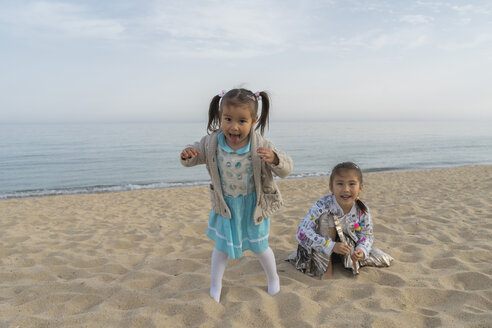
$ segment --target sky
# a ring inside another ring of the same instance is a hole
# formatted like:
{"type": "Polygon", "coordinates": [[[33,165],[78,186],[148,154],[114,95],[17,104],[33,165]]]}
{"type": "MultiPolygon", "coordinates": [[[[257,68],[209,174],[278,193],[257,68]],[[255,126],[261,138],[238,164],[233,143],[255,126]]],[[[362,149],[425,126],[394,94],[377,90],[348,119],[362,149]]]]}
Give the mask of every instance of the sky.
{"type": "Polygon", "coordinates": [[[266,0],[230,1],[189,0],[119,1],[58,1],[0,0],[0,123],[61,122],[135,122],[206,121],[209,102],[214,95],[238,86],[254,91],[268,91],[272,99],[271,120],[489,120],[492,116],[492,1],[317,1],[266,0]]]}

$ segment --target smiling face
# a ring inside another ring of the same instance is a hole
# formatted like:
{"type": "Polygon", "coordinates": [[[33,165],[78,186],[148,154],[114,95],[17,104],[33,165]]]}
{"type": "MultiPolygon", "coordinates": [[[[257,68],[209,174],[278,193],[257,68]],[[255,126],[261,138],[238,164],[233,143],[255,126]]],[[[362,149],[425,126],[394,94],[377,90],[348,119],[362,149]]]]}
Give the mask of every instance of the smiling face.
{"type": "Polygon", "coordinates": [[[358,173],[355,169],[342,169],[335,174],[330,185],[331,190],[335,196],[336,200],[342,209],[345,215],[351,210],[354,203],[356,199],[359,195],[363,188],[363,184],[360,183],[358,173]]]}
{"type": "Polygon", "coordinates": [[[241,149],[247,145],[249,141],[249,135],[257,119],[257,116],[253,117],[251,108],[247,105],[241,105],[237,106],[223,106],[221,116],[221,129],[224,134],[228,146],[235,150],[241,149]]]}

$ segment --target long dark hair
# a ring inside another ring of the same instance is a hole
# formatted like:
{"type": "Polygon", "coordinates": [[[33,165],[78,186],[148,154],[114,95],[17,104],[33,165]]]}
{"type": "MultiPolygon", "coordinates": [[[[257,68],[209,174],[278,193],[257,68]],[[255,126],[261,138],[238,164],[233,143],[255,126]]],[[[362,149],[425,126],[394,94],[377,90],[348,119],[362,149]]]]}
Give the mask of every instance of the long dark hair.
{"type": "MultiPolygon", "coordinates": [[[[331,171],[329,183],[330,189],[333,189],[333,185],[334,177],[338,174],[343,170],[352,170],[356,171],[358,178],[360,184],[362,185],[363,183],[363,179],[362,172],[359,166],[356,164],[352,162],[344,162],[336,165],[331,171]]],[[[368,210],[366,206],[361,200],[357,198],[355,202],[360,210],[366,214],[368,210]]]]}
{"type": "MultiPolygon", "coordinates": [[[[221,95],[217,95],[212,98],[209,108],[209,118],[207,128],[208,133],[215,131],[220,128],[220,118],[223,106],[233,106],[248,105],[251,109],[252,118],[256,117],[258,113],[259,97],[249,90],[241,88],[230,90],[222,96],[221,95]]],[[[266,126],[268,129],[269,122],[270,100],[269,96],[266,91],[262,91],[257,94],[261,97],[262,106],[261,109],[261,114],[255,130],[259,129],[262,136],[266,126]]]]}

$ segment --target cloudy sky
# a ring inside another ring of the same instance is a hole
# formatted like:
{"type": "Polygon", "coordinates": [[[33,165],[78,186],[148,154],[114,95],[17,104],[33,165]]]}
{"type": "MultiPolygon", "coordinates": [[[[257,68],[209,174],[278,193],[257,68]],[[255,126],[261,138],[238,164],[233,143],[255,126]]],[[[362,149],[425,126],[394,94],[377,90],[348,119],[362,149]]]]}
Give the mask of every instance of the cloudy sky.
{"type": "Polygon", "coordinates": [[[254,91],[267,89],[273,98],[272,119],[302,120],[403,119],[492,119],[492,1],[317,1],[255,1],[176,1],[170,0],[136,1],[120,0],[116,1],[60,1],[1,0],[0,8],[0,122],[133,121],[154,121],[205,120],[210,99],[221,90],[244,86],[254,91]]]}

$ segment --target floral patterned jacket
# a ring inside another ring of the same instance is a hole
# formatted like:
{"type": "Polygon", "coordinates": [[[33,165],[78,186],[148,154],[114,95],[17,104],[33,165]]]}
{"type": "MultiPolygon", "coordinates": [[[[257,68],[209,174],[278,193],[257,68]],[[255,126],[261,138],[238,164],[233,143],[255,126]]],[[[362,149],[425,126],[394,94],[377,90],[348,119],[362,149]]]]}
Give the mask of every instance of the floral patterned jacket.
{"type": "Polygon", "coordinates": [[[323,237],[317,233],[317,226],[319,222],[319,218],[324,214],[340,216],[338,217],[343,228],[344,233],[350,236],[355,241],[356,245],[355,249],[362,249],[366,258],[368,257],[371,250],[374,239],[373,234],[373,225],[371,216],[368,209],[367,215],[364,213],[354,204],[350,212],[344,215],[342,210],[333,194],[328,194],[320,199],[315,203],[301,222],[297,230],[296,238],[299,244],[307,249],[313,249],[324,254],[328,255],[332,253],[335,242],[328,237],[323,237]]]}

